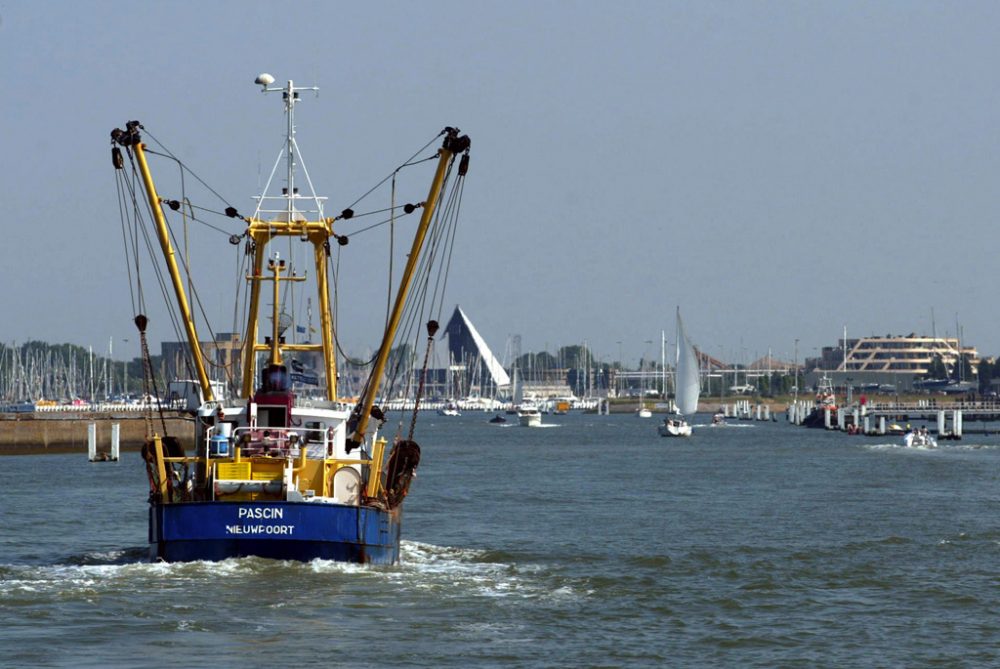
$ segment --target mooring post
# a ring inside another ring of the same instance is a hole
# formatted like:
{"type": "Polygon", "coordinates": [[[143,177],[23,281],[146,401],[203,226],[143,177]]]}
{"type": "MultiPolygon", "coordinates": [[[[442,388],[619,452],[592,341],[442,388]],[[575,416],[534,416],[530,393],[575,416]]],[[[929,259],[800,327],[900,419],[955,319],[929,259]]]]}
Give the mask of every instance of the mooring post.
{"type": "Polygon", "coordinates": [[[120,449],[120,423],[114,423],[111,427],[111,460],[118,461],[120,449]]]}
{"type": "Polygon", "coordinates": [[[93,462],[97,459],[96,451],[97,427],[95,422],[88,423],[88,459],[93,462]]]}

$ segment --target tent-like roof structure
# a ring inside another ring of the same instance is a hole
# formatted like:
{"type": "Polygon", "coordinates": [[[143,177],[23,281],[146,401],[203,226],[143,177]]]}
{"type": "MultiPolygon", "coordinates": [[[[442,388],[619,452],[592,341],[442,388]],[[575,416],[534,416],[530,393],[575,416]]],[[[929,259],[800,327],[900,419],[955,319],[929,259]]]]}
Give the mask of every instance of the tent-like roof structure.
{"type": "Polygon", "coordinates": [[[500,361],[494,355],[486,342],[461,308],[457,306],[445,329],[445,331],[449,338],[449,350],[456,359],[463,359],[463,352],[475,352],[479,354],[493,381],[498,386],[505,386],[510,384],[510,378],[500,361]]]}

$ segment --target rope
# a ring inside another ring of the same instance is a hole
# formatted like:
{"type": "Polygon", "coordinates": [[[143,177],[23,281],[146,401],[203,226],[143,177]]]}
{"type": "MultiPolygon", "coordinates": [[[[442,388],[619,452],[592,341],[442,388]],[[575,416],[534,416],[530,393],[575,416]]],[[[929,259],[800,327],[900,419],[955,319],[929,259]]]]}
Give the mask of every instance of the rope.
{"type": "Polygon", "coordinates": [[[409,428],[408,437],[408,441],[412,441],[415,430],[419,407],[425,385],[426,378],[430,354],[433,344],[433,339],[439,324],[435,321],[430,321],[427,325],[428,334],[423,367],[421,372],[419,386],[415,398],[414,407],[409,428]]]}
{"type": "Polygon", "coordinates": [[[437,155],[418,161],[414,161],[415,157],[424,151],[440,137],[446,132],[442,131],[429,141],[409,158],[401,165],[358,198],[346,208],[351,209],[386,182],[402,168],[435,159],[437,155]]]}
{"type": "Polygon", "coordinates": [[[157,144],[166,154],[161,154],[147,149],[147,153],[164,156],[176,161],[180,165],[196,179],[200,183],[220,200],[230,207],[233,207],[225,198],[213,189],[202,179],[163,145],[147,128],[143,127],[143,132],[157,144]]]}

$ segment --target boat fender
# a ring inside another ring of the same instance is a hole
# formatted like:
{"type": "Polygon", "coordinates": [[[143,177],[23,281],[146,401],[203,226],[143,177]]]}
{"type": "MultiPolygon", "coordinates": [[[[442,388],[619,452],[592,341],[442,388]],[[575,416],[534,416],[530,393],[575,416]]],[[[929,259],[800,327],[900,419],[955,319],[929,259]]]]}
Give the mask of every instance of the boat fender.
{"type": "Polygon", "coordinates": [[[390,509],[397,507],[405,498],[420,460],[420,449],[417,443],[410,440],[399,440],[393,444],[386,468],[386,500],[390,509]]]}

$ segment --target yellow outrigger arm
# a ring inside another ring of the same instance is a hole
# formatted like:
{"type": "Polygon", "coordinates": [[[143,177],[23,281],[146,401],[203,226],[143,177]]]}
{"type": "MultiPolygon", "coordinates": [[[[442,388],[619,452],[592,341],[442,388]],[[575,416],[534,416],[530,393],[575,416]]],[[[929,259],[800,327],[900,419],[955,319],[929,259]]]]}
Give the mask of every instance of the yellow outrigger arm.
{"type": "Polygon", "coordinates": [[[428,229],[433,218],[448,167],[457,154],[468,150],[471,142],[467,135],[459,136],[457,128],[445,128],[446,137],[438,154],[439,161],[412,245],[398,291],[365,394],[359,401],[359,412],[356,425],[348,446],[348,452],[364,442],[369,419],[408,295],[428,229]]]}
{"type": "Polygon", "coordinates": [[[183,284],[173,248],[169,236],[166,220],[162,210],[162,204],[158,195],[145,157],[144,146],[139,139],[137,128],[142,126],[136,125],[130,128],[132,132],[131,146],[141,173],[151,211],[153,215],[157,234],[175,293],[191,351],[195,368],[205,401],[214,401],[214,397],[189,302],[183,284]]]}

